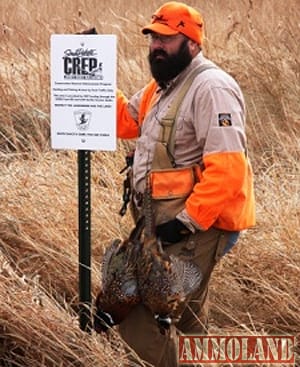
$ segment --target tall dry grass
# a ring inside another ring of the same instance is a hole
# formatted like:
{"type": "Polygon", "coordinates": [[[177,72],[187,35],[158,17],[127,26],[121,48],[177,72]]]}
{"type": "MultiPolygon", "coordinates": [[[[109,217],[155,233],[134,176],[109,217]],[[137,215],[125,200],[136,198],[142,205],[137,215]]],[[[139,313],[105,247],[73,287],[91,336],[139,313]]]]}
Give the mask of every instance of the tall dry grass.
{"type": "MultiPolygon", "coordinates": [[[[0,359],[2,366],[42,367],[81,366],[120,366],[125,364],[127,352],[116,332],[108,340],[102,336],[86,334],[79,330],[76,309],[78,302],[78,273],[77,170],[76,152],[51,150],[49,139],[49,40],[52,33],[73,33],[95,25],[99,33],[113,33],[118,35],[118,85],[129,95],[142,87],[149,77],[147,61],[147,44],[140,33],[140,29],[150,17],[153,10],[164,2],[73,0],[60,1],[8,0],[0,4],[1,33],[0,100],[0,359]]],[[[300,319],[299,315],[300,237],[299,123],[300,69],[298,54],[300,41],[300,8],[297,1],[261,0],[187,1],[201,10],[206,20],[205,53],[236,77],[244,90],[248,108],[249,153],[255,170],[257,205],[257,226],[243,234],[239,244],[217,267],[211,285],[211,333],[286,333],[300,336],[300,319]]],[[[95,297],[100,281],[99,266],[104,248],[112,238],[126,236],[131,225],[129,216],[122,218],[118,216],[121,200],[122,178],[118,172],[122,168],[126,144],[119,142],[118,152],[96,152],[92,155],[92,291],[95,297]]]]}

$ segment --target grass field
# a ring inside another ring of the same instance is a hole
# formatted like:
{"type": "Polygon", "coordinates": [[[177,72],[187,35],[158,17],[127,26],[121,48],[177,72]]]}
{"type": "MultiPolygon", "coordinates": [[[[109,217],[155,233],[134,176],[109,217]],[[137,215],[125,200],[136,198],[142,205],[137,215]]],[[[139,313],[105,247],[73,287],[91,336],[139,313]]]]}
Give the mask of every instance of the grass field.
{"type": "MultiPolygon", "coordinates": [[[[139,29],[148,22],[152,13],[164,1],[78,0],[0,0],[0,7],[0,84],[0,328],[0,365],[7,367],[123,366],[128,358],[117,332],[108,337],[84,333],[79,329],[76,311],[78,298],[77,151],[52,151],[49,136],[50,120],[49,109],[50,84],[49,55],[50,35],[56,33],[75,33],[95,25],[99,33],[118,35],[118,86],[129,96],[143,86],[149,77],[147,59],[148,45],[139,29]]],[[[300,338],[300,293],[299,289],[300,267],[300,70],[300,6],[297,0],[215,0],[209,1],[186,1],[200,10],[205,18],[206,34],[204,53],[236,78],[244,91],[248,110],[247,128],[249,144],[249,154],[253,163],[257,204],[257,226],[243,234],[238,246],[217,265],[211,284],[211,333],[234,334],[291,334],[300,338]]],[[[117,152],[92,152],[92,292],[94,297],[100,285],[100,263],[104,248],[113,238],[126,236],[132,224],[128,214],[124,219],[117,214],[122,204],[122,176],[118,173],[123,166],[126,143],[119,140],[117,152]]]]}

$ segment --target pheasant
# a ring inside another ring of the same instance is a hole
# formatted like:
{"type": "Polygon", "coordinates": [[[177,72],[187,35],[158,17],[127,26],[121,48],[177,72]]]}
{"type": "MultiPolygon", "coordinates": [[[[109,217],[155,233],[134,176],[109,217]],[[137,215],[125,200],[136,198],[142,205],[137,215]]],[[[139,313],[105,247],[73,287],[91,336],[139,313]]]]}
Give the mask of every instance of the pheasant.
{"type": "Polygon", "coordinates": [[[102,287],[97,296],[95,304],[96,306],[96,314],[94,318],[94,329],[98,332],[107,331],[107,329],[120,323],[128,314],[134,305],[138,304],[140,300],[136,276],[136,264],[140,255],[141,245],[140,238],[144,225],[144,219],[141,219],[137,224],[127,240],[122,241],[119,239],[114,240],[104,253],[102,264],[102,287]]]}
{"type": "Polygon", "coordinates": [[[182,260],[175,256],[166,254],[162,249],[161,243],[156,239],[151,241],[145,240],[143,246],[137,267],[138,287],[143,304],[150,309],[158,323],[161,332],[164,333],[164,330],[169,328],[172,322],[176,322],[180,316],[180,307],[190,294],[199,287],[202,277],[200,271],[193,263],[182,260]]]}
{"type": "Polygon", "coordinates": [[[135,305],[142,303],[150,309],[158,323],[161,332],[164,333],[179,316],[179,308],[187,298],[200,284],[202,277],[200,270],[193,263],[185,261],[177,257],[164,252],[160,240],[155,236],[151,192],[147,187],[144,196],[144,214],[139,220],[135,228],[131,233],[127,241],[115,240],[104,254],[102,268],[102,288],[96,297],[96,313],[94,323],[94,327],[97,332],[105,331],[109,328],[120,323],[128,314],[135,305]],[[144,230],[143,240],[140,239],[144,230]]]}
{"type": "Polygon", "coordinates": [[[158,237],[156,239],[154,228],[154,221],[152,209],[152,199],[150,185],[147,186],[144,196],[144,204],[145,226],[143,245],[137,266],[137,271],[138,287],[143,304],[151,310],[158,323],[160,330],[163,334],[170,327],[171,323],[176,321],[180,317],[179,313],[180,307],[190,294],[194,292],[199,286],[202,279],[202,274],[196,265],[191,262],[185,261],[173,255],[169,255],[163,251],[162,245],[158,237]]]}

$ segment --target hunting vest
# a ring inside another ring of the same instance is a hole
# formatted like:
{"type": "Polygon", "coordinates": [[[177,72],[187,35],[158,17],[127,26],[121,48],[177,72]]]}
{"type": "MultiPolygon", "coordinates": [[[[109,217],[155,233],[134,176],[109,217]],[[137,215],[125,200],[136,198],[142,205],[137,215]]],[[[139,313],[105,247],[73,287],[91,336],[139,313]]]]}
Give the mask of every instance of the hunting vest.
{"type": "Polygon", "coordinates": [[[176,163],[174,159],[174,153],[176,122],[177,114],[181,104],[187,92],[196,76],[208,69],[217,68],[214,64],[204,64],[192,71],[180,89],[178,94],[169,109],[167,114],[160,122],[161,127],[158,140],[155,147],[151,170],[149,174],[150,185],[155,222],[156,225],[172,220],[184,208],[186,199],[192,191],[195,184],[200,180],[201,172],[199,165],[196,164],[190,167],[176,168],[176,163]]]}

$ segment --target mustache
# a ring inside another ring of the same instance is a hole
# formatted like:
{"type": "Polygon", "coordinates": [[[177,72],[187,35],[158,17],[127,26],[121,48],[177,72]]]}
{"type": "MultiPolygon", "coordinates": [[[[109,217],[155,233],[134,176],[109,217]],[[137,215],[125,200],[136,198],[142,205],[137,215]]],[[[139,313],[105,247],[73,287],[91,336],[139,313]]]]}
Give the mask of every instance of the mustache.
{"type": "Polygon", "coordinates": [[[153,60],[158,56],[162,56],[166,58],[170,57],[169,56],[166,51],[165,51],[162,49],[155,49],[154,51],[150,52],[149,57],[150,61],[153,60]]]}

